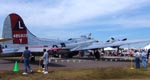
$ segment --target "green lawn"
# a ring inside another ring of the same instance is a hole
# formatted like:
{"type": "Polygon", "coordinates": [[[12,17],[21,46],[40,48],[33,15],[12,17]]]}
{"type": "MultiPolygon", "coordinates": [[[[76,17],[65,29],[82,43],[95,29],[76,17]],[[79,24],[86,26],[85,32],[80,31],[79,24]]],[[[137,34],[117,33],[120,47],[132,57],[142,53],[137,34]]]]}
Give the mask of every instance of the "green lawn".
{"type": "Polygon", "coordinates": [[[98,68],[82,69],[71,69],[55,70],[50,70],[48,74],[45,74],[45,75],[41,73],[36,72],[32,73],[34,74],[22,75],[22,71],[20,71],[16,73],[15,73],[11,71],[1,71],[0,74],[0,80],[149,80],[150,78],[150,69],[131,69],[128,67],[110,67],[108,68],[98,68]]]}

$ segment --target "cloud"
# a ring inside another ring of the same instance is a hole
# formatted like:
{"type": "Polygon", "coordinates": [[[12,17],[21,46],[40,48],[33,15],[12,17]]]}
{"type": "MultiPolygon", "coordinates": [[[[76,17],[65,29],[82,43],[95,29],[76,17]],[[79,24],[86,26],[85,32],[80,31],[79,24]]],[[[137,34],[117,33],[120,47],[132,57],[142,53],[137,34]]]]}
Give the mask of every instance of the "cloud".
{"type": "Polygon", "coordinates": [[[1,26],[2,26],[5,17],[10,13],[14,12],[20,15],[23,19],[26,25],[32,33],[33,32],[41,36],[41,34],[35,32],[39,31],[34,29],[44,30],[41,32],[47,34],[44,36],[49,37],[58,37],[62,33],[66,35],[60,37],[63,38],[66,36],[68,37],[72,35],[73,36],[79,36],[77,35],[88,33],[87,28],[92,27],[93,31],[95,30],[98,31],[112,31],[119,30],[115,28],[121,27],[126,28],[124,27],[130,28],[134,28],[141,27],[146,26],[144,27],[149,27],[150,23],[148,22],[150,21],[149,14],[136,14],[135,11],[143,11],[138,9],[141,9],[139,8],[146,6],[144,5],[149,5],[150,0],[138,0],[140,1],[134,0],[31,0],[16,0],[18,1],[10,0],[1,0],[0,7],[0,19],[4,19],[0,21],[1,26]],[[86,29],[78,30],[78,29],[80,28],[84,28],[86,29]],[[50,33],[54,33],[55,34],[50,34],[50,33]],[[42,29],[44,28],[45,30],[42,29]]]}
{"type": "Polygon", "coordinates": [[[101,21],[101,23],[99,24],[103,25],[101,24],[106,25],[111,25],[113,28],[113,26],[125,28],[145,28],[150,27],[149,25],[150,25],[149,21],[150,23],[150,15],[140,15],[135,17],[130,17],[124,18],[120,17],[116,19],[105,20],[101,21]]]}
{"type": "Polygon", "coordinates": [[[62,1],[55,0],[57,1],[52,0],[51,2],[47,0],[45,1],[34,1],[31,3],[27,0],[23,2],[23,1],[16,2],[14,1],[7,1],[7,6],[5,0],[3,0],[0,6],[1,7],[0,12],[4,12],[1,14],[9,14],[7,13],[15,12],[21,15],[24,19],[27,25],[34,27],[39,27],[43,26],[55,28],[68,28],[72,27],[67,25],[71,25],[76,24],[86,21],[85,20],[93,19],[94,18],[101,17],[114,13],[116,13],[122,10],[130,7],[134,4],[139,3],[145,1],[145,0],[140,1],[132,0],[111,0],[93,0],[95,1],[89,0],[60,0],[62,1]]]}
{"type": "Polygon", "coordinates": [[[86,35],[90,34],[88,32],[85,34],[85,32],[77,30],[73,31],[74,30],[66,30],[68,31],[64,30],[58,30],[44,31],[42,29],[43,32],[39,34],[40,31],[32,31],[35,33],[32,33],[39,36],[37,37],[46,38],[55,39],[66,40],[70,38],[79,37],[82,35],[86,35]],[[43,35],[44,35],[44,36],[43,37],[43,35]]]}

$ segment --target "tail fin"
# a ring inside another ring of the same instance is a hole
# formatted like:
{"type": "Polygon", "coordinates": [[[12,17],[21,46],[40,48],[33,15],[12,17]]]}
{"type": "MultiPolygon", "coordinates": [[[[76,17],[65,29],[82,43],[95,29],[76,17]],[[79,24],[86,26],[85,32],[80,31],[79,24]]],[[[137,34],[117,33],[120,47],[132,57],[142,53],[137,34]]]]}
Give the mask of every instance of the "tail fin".
{"type": "Polygon", "coordinates": [[[4,22],[4,24],[2,36],[4,38],[13,38],[13,42],[11,43],[16,44],[28,44],[27,33],[27,29],[21,17],[18,15],[14,13],[10,14],[6,17],[6,18],[4,22]]]}
{"type": "Polygon", "coordinates": [[[57,41],[52,39],[47,39],[49,40],[39,38],[34,35],[28,30],[23,21],[23,20],[18,14],[12,13],[13,14],[9,14],[6,18],[4,22],[2,37],[5,38],[12,38],[13,40],[5,42],[3,42],[3,46],[8,45],[9,45],[9,47],[17,48],[19,47],[23,47],[27,45],[48,45],[59,44],[60,42],[61,41],[57,41]]]}

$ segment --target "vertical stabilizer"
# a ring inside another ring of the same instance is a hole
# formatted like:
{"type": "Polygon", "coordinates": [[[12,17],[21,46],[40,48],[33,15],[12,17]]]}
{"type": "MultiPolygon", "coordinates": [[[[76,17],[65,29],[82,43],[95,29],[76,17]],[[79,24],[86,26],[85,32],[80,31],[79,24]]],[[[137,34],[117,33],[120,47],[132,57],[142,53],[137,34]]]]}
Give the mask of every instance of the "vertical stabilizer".
{"type": "Polygon", "coordinates": [[[14,40],[3,42],[2,46],[3,45],[4,46],[8,46],[10,48],[20,48],[28,45],[29,46],[50,46],[55,44],[55,45],[60,43],[61,42],[56,40],[50,39],[45,39],[39,38],[34,35],[29,31],[25,25],[23,20],[18,14],[12,13],[13,14],[9,14],[6,18],[4,22],[2,37],[5,38],[11,38],[14,40]]]}
{"type": "Polygon", "coordinates": [[[6,17],[6,18],[4,22],[3,32],[2,37],[5,38],[13,38],[13,39],[12,43],[15,44],[28,44],[27,33],[27,29],[23,21],[20,16],[14,13],[10,14],[6,17]]]}

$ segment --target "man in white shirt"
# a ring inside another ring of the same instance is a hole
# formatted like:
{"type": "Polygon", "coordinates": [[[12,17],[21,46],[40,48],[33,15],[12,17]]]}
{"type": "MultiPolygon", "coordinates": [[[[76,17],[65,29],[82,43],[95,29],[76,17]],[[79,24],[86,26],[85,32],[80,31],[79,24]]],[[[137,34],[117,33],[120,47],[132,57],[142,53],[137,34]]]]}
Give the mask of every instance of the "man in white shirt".
{"type": "Polygon", "coordinates": [[[135,59],[135,63],[136,69],[139,69],[140,67],[140,59],[141,55],[139,51],[137,50],[135,50],[135,55],[134,53],[135,59]]]}
{"type": "Polygon", "coordinates": [[[48,73],[48,66],[49,56],[47,51],[45,50],[47,49],[43,49],[44,54],[43,55],[41,58],[43,61],[44,66],[44,70],[43,73],[46,74],[48,73]]]}
{"type": "Polygon", "coordinates": [[[146,64],[147,52],[146,54],[145,50],[142,50],[141,54],[142,58],[142,67],[145,68],[146,68],[147,62],[146,64]]]}

